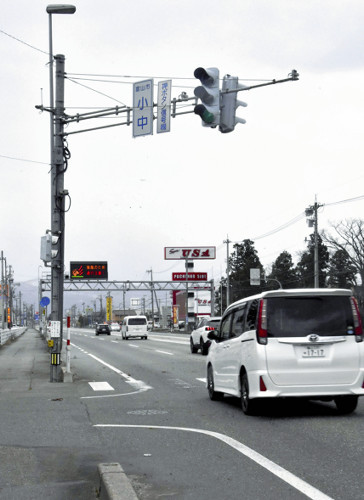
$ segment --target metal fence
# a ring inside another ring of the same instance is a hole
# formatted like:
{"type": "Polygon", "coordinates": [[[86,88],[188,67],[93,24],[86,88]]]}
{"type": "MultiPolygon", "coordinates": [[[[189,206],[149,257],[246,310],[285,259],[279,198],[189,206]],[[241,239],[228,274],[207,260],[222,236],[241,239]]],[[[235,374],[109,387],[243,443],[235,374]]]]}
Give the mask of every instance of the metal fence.
{"type": "Polygon", "coordinates": [[[3,330],[0,330],[0,346],[4,345],[8,340],[13,340],[24,333],[26,329],[25,327],[20,327],[22,328],[15,328],[3,330]]]}

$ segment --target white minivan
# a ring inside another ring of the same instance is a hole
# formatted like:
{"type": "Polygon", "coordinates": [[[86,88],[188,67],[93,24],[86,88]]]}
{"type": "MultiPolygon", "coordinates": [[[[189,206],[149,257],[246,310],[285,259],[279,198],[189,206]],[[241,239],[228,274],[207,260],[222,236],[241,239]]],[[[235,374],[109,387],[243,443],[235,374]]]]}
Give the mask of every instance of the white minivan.
{"type": "Polygon", "coordinates": [[[350,413],[355,410],[359,396],[364,396],[364,346],[362,325],[357,303],[350,290],[338,289],[298,289],[286,290],[280,289],[245,298],[230,305],[223,314],[218,332],[209,332],[208,337],[212,340],[207,359],[207,389],[212,400],[221,399],[224,393],[241,398],[242,410],[247,414],[255,413],[257,401],[262,398],[299,397],[329,401],[333,399],[340,413],[350,413]]]}
{"type": "Polygon", "coordinates": [[[126,316],[123,321],[121,329],[122,339],[126,340],[131,337],[133,338],[138,337],[145,339],[148,337],[147,320],[146,316],[138,316],[126,316]]]}

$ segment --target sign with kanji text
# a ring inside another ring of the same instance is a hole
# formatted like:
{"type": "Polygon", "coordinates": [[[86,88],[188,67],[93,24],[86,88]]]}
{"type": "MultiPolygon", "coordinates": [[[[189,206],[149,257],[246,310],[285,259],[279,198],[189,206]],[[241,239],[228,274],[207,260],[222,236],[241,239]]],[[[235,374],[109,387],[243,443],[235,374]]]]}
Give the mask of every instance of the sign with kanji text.
{"type": "Polygon", "coordinates": [[[165,247],[165,259],[168,260],[191,260],[198,259],[196,260],[207,259],[216,259],[216,247],[165,247]]]}
{"type": "Polygon", "coordinates": [[[133,137],[135,137],[153,134],[153,79],[144,80],[144,81],[133,83],[133,137]]]}
{"type": "Polygon", "coordinates": [[[90,280],[95,279],[99,280],[101,279],[108,280],[108,269],[107,262],[93,261],[79,261],[77,262],[70,262],[70,278],[73,280],[90,280]]]}
{"type": "Polygon", "coordinates": [[[60,337],[61,327],[61,322],[59,321],[51,321],[50,324],[51,335],[49,335],[53,338],[58,338],[60,337]]]}
{"type": "Polygon", "coordinates": [[[171,94],[172,80],[167,80],[165,81],[160,81],[158,84],[158,89],[157,112],[157,133],[170,132],[171,103],[171,94]]]}

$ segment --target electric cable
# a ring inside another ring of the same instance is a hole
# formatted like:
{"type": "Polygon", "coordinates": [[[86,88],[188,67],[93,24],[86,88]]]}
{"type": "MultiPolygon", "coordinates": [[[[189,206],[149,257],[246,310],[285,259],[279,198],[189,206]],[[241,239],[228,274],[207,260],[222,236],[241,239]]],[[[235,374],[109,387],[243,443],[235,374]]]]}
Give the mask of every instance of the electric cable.
{"type": "Polygon", "coordinates": [[[44,54],[49,55],[49,52],[42,50],[20,39],[0,29],[0,33],[1,33],[31,48],[44,54]]]}

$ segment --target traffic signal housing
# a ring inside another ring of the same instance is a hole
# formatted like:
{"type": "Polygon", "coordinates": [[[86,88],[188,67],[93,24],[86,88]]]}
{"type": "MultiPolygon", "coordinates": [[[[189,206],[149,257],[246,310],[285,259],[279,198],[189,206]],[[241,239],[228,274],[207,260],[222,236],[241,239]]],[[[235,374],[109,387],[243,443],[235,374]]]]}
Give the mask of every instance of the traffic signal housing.
{"type": "Polygon", "coordinates": [[[194,89],[194,93],[197,98],[201,100],[202,104],[196,105],[193,112],[201,117],[203,127],[204,126],[214,128],[220,124],[220,100],[219,77],[219,70],[216,68],[207,68],[197,67],[194,72],[194,76],[201,81],[201,85],[194,89]]]}
{"type": "Polygon", "coordinates": [[[220,117],[219,130],[223,133],[228,133],[233,131],[237,123],[247,123],[244,119],[235,116],[237,107],[242,106],[246,107],[247,105],[245,102],[237,100],[237,91],[246,87],[238,83],[238,77],[234,77],[229,75],[224,75],[220,103],[220,117]]]}

